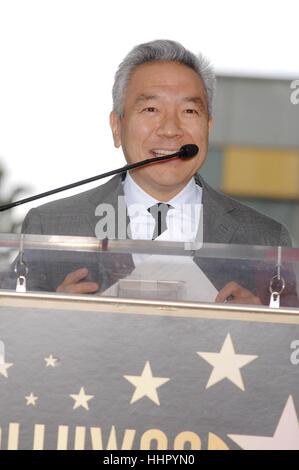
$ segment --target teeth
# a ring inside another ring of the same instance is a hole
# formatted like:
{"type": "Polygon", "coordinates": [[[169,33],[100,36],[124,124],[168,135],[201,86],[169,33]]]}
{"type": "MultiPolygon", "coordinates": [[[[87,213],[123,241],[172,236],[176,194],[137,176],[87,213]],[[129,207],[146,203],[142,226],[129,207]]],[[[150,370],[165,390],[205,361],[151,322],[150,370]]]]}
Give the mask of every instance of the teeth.
{"type": "Polygon", "coordinates": [[[163,156],[170,155],[177,152],[179,150],[163,150],[157,149],[159,150],[153,150],[152,153],[153,153],[157,156],[163,156]]]}

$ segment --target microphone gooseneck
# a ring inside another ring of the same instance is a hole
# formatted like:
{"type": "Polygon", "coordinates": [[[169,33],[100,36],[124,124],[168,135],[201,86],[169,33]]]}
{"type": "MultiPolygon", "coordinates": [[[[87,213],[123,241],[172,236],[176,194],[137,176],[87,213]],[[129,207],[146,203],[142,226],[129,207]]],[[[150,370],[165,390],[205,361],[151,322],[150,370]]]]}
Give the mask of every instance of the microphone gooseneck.
{"type": "Polygon", "coordinates": [[[73,183],[48,191],[39,194],[17,201],[4,205],[0,206],[0,212],[5,211],[17,206],[30,202],[76,187],[101,179],[127,171],[136,168],[157,162],[166,160],[177,157],[184,158],[190,158],[195,156],[199,150],[198,146],[194,144],[186,144],[181,147],[179,151],[169,155],[162,156],[150,158],[142,161],[131,164],[126,165],[120,168],[89,178],[73,183]]]}

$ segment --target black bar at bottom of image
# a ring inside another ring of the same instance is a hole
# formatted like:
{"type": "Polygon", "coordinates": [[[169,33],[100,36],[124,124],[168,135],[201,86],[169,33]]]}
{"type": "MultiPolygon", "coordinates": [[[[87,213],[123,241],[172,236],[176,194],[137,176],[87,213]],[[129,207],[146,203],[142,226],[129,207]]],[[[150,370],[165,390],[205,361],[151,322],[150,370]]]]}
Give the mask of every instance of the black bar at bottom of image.
{"type": "Polygon", "coordinates": [[[208,463],[222,464],[232,462],[243,462],[245,458],[247,463],[258,461],[259,463],[264,462],[269,465],[275,458],[275,463],[285,463],[286,456],[284,452],[273,452],[265,451],[257,453],[256,451],[184,451],[165,451],[153,450],[145,451],[143,450],[131,451],[49,451],[0,451],[0,466],[6,464],[5,468],[10,468],[7,465],[19,463],[23,466],[29,463],[35,469],[34,465],[57,463],[61,465],[70,463],[83,464],[89,464],[88,469],[105,468],[105,466],[123,466],[129,468],[137,468],[155,465],[176,465],[193,466],[208,463]]]}

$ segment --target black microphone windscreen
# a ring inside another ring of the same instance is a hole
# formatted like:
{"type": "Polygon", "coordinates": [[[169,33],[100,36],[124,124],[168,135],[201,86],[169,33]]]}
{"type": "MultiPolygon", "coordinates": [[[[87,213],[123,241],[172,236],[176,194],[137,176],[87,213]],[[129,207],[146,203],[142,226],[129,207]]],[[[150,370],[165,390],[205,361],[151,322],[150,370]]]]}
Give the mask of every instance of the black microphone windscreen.
{"type": "Polygon", "coordinates": [[[185,144],[187,145],[183,145],[180,150],[180,157],[186,158],[190,158],[194,156],[198,153],[199,149],[199,148],[197,145],[193,144],[185,144]]]}

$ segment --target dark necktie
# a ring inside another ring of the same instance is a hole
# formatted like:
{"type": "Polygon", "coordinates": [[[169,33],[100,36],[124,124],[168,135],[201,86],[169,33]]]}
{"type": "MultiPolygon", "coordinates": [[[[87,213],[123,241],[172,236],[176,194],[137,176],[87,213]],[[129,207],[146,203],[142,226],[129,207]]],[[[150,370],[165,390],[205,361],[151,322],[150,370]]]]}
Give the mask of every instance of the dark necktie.
{"type": "Polygon", "coordinates": [[[151,214],[155,221],[155,225],[152,240],[156,239],[159,236],[165,231],[167,230],[166,218],[169,210],[174,208],[171,205],[160,202],[156,204],[147,209],[150,214],[151,214]]]}

